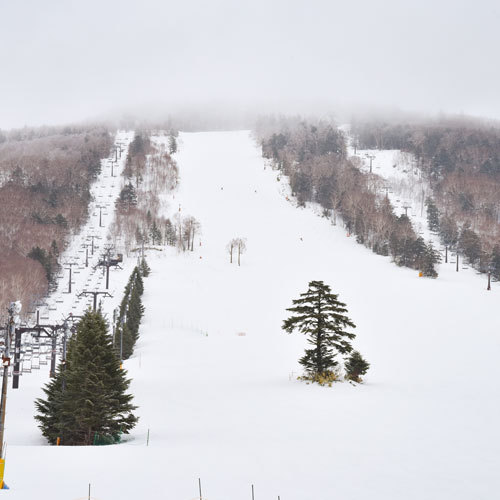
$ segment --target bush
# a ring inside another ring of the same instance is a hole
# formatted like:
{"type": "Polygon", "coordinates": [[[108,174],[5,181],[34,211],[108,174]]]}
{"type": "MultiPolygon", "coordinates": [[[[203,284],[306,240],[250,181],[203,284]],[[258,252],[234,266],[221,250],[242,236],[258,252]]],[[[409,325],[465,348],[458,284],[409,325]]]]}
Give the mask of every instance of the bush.
{"type": "Polygon", "coordinates": [[[362,382],[361,375],[365,375],[371,365],[363,358],[359,352],[355,351],[354,350],[346,362],[345,366],[346,372],[346,379],[354,381],[360,383],[362,382]]]}

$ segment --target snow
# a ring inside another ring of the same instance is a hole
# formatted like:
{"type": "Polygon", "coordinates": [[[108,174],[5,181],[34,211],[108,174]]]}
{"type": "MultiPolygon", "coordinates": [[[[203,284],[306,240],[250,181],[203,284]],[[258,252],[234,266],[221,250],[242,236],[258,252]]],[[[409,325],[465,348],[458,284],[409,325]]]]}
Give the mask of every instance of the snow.
{"type": "Polygon", "coordinates": [[[9,390],[6,438],[8,442],[6,481],[12,489],[4,494],[15,500],[49,499],[54,500],[84,497],[91,482],[93,497],[103,500],[150,498],[194,499],[198,494],[198,477],[202,480],[204,498],[215,499],[251,498],[251,484],[255,484],[255,498],[307,499],[452,499],[491,498],[500,486],[498,448],[499,376],[500,318],[493,313],[500,298],[497,285],[488,293],[483,279],[472,273],[455,273],[450,266],[443,267],[438,280],[418,278],[416,271],[396,267],[389,259],[372,253],[309,208],[299,209],[286,199],[276,173],[267,166],[248,132],[181,133],[177,157],[181,184],[171,199],[170,212],[193,215],[202,223],[202,234],[195,242],[195,251],[180,255],[172,248],[147,255],[153,273],[145,280],[145,315],[135,355],[126,364],[141,421],[124,443],[115,446],[78,448],[44,446],[32,418],[33,398],[34,373],[22,377],[20,391],[9,390]],[[330,388],[308,385],[295,379],[306,340],[298,334],[288,336],[280,329],[287,309],[312,279],[324,280],[346,304],[357,329],[354,344],[372,365],[362,386],[339,383],[330,388]],[[225,244],[234,236],[246,237],[248,250],[242,257],[242,265],[230,264],[225,244]]]}
{"type": "MultiPolygon", "coordinates": [[[[348,142],[348,152],[349,156],[360,163],[360,169],[366,174],[370,174],[370,158],[372,163],[372,173],[379,197],[387,195],[397,217],[406,214],[411,221],[415,232],[427,242],[432,242],[434,248],[440,252],[442,262],[436,266],[438,273],[449,272],[456,268],[456,253],[448,249],[448,263],[445,257],[446,251],[437,233],[430,231],[427,220],[427,211],[425,202],[428,197],[432,198],[433,194],[429,183],[417,165],[417,160],[413,154],[398,150],[376,150],[354,149],[349,124],[344,124],[339,127],[344,133],[348,142]],[[445,272],[444,267],[449,268],[445,272]]],[[[475,269],[462,261],[460,256],[459,263],[460,276],[465,276],[467,281],[470,274],[476,273],[475,269]]]]}

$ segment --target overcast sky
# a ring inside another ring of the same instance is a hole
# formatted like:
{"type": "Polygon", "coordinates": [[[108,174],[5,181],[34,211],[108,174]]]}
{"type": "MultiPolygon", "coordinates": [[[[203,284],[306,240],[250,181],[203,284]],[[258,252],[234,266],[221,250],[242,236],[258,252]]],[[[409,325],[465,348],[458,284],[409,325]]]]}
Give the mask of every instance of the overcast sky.
{"type": "Polygon", "coordinates": [[[0,0],[0,127],[73,121],[121,110],[175,106],[186,107],[208,103],[253,108],[257,105],[272,108],[288,105],[303,109],[310,105],[327,107],[354,104],[395,107],[426,112],[459,112],[500,118],[500,9],[498,1],[424,0],[250,0],[110,0],[0,0]]]}

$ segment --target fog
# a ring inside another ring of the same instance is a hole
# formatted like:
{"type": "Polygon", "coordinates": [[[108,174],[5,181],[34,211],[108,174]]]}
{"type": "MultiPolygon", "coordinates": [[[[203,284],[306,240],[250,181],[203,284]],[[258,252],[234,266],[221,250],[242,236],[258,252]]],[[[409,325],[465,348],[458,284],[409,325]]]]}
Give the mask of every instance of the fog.
{"type": "Polygon", "coordinates": [[[259,111],[317,112],[325,114],[353,109],[390,108],[432,113],[460,113],[500,118],[500,66],[498,60],[500,8],[496,1],[422,0],[417,2],[400,0],[270,0],[234,1],[170,0],[112,1],[30,0],[14,2],[0,0],[0,128],[46,123],[56,123],[118,115],[124,113],[161,115],[180,110],[196,111],[222,109],[244,116],[259,111]]]}

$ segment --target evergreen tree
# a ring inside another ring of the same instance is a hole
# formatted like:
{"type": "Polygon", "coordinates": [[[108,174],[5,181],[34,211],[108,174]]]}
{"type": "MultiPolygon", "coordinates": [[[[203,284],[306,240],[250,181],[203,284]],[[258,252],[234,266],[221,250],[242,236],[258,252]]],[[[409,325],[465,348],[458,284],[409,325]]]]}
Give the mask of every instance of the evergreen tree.
{"type": "Polygon", "coordinates": [[[121,433],[127,433],[135,426],[137,419],[132,412],[136,407],[132,405],[132,395],[125,393],[131,381],[127,380],[113,349],[105,321],[100,312],[87,311],[79,323],[76,334],[69,343],[66,366],[60,366],[55,377],[44,390],[47,399],[38,399],[35,404],[38,414],[36,418],[44,436],[53,445],[59,436],[63,445],[91,445],[97,435],[105,435],[112,441],[118,440],[121,433]]]}
{"type": "Polygon", "coordinates": [[[169,140],[169,150],[170,154],[175,154],[177,151],[177,141],[175,135],[171,134],[170,133],[169,140]]]}
{"type": "Polygon", "coordinates": [[[472,265],[473,265],[477,262],[481,255],[481,241],[478,235],[467,225],[463,227],[463,228],[460,234],[459,242],[459,246],[472,265]]]}
{"type": "Polygon", "coordinates": [[[495,246],[492,251],[491,258],[491,269],[492,275],[496,280],[500,280],[500,246],[496,245],[495,246]]]}
{"type": "Polygon", "coordinates": [[[148,277],[150,273],[150,268],[145,258],[143,258],[141,259],[140,268],[140,272],[143,277],[148,277]]]}
{"type": "Polygon", "coordinates": [[[129,183],[124,186],[121,191],[119,197],[119,202],[124,206],[128,208],[133,205],[137,205],[137,197],[136,190],[130,181],[129,183]]]}
{"type": "Polygon", "coordinates": [[[57,438],[61,436],[64,425],[61,412],[63,397],[63,375],[62,371],[64,368],[61,363],[57,368],[56,375],[43,389],[46,399],[37,399],[35,405],[39,414],[35,416],[42,433],[46,438],[50,444],[56,444],[57,438]]]}
{"type": "Polygon", "coordinates": [[[411,222],[408,216],[403,214],[394,219],[394,223],[392,227],[389,239],[390,251],[395,263],[401,266],[412,267],[415,259],[414,251],[415,237],[411,222]]]}
{"type": "Polygon", "coordinates": [[[120,345],[118,350],[118,354],[121,351],[124,360],[129,358],[133,353],[136,341],[136,337],[130,329],[128,323],[126,322],[119,327],[118,333],[120,341],[120,345]]]}
{"type": "Polygon", "coordinates": [[[362,381],[361,376],[365,374],[369,370],[370,364],[363,358],[359,352],[353,351],[348,359],[345,364],[346,374],[346,379],[352,380],[359,383],[362,381]]]}
{"type": "Polygon", "coordinates": [[[425,247],[425,251],[423,259],[423,264],[421,269],[423,276],[435,278],[439,275],[435,269],[435,265],[440,262],[441,259],[438,251],[433,248],[432,242],[428,242],[430,243],[425,247]]]}
{"type": "Polygon", "coordinates": [[[418,269],[422,270],[425,265],[425,260],[427,249],[424,239],[422,237],[418,237],[413,243],[412,247],[412,251],[414,258],[414,266],[418,269]]]}
{"type": "Polygon", "coordinates": [[[453,247],[457,244],[458,238],[458,228],[456,223],[454,219],[448,215],[444,215],[441,219],[440,224],[440,236],[443,244],[449,247],[453,247]]]}
{"type": "Polygon", "coordinates": [[[436,206],[431,198],[427,198],[426,201],[428,226],[431,231],[435,232],[439,232],[439,212],[436,206]]]}
{"type": "Polygon", "coordinates": [[[135,341],[138,337],[140,323],[144,312],[144,308],[142,304],[140,290],[138,286],[134,286],[131,292],[129,301],[128,306],[126,324],[129,329],[134,340],[135,341]]]}
{"type": "Polygon", "coordinates": [[[132,355],[139,332],[140,323],[144,312],[144,308],[141,298],[144,290],[143,279],[142,280],[144,265],[148,266],[144,259],[140,266],[136,266],[133,271],[125,288],[124,296],[120,305],[118,317],[116,321],[115,332],[115,340],[114,347],[116,352],[120,354],[120,347],[122,347],[122,358],[127,359],[132,355]]]}
{"type": "Polygon", "coordinates": [[[45,272],[48,283],[52,283],[53,279],[54,264],[53,260],[54,260],[50,252],[48,255],[44,248],[37,247],[33,247],[27,255],[28,258],[38,261],[42,266],[45,272]]]}
{"type": "Polygon", "coordinates": [[[154,220],[150,228],[150,236],[153,245],[157,244],[161,244],[162,236],[161,232],[156,223],[154,220]]]}
{"type": "Polygon", "coordinates": [[[314,347],[306,350],[305,354],[300,360],[301,364],[312,378],[326,376],[332,372],[338,363],[335,359],[336,353],[345,354],[351,352],[352,347],[349,341],[355,338],[355,334],[345,331],[346,327],[356,328],[354,324],[345,314],[347,312],[346,305],[338,300],[338,294],[332,294],[329,286],[320,281],[310,281],[308,291],[300,295],[300,299],[293,300],[294,307],[286,309],[294,314],[283,322],[283,328],[286,332],[291,333],[296,330],[308,336],[308,343],[314,347]]]}
{"type": "Polygon", "coordinates": [[[171,246],[175,246],[177,241],[176,231],[174,226],[170,220],[171,219],[167,219],[165,222],[165,236],[166,244],[171,246]]]}

